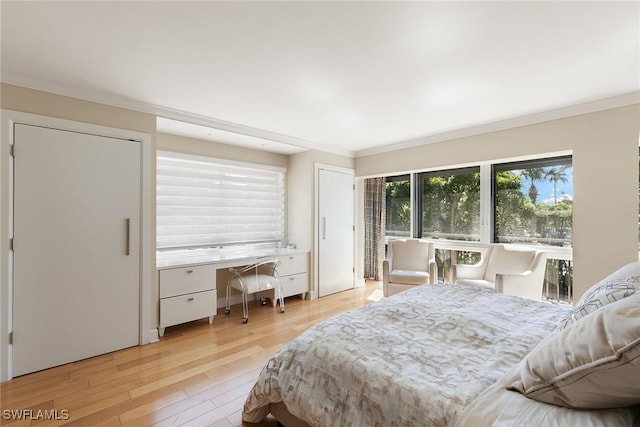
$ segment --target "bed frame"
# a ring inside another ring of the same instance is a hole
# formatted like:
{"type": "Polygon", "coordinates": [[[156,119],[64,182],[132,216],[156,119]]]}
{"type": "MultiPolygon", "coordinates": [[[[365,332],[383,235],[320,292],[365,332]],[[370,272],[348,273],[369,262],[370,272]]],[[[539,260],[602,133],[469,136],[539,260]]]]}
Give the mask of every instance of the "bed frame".
{"type": "Polygon", "coordinates": [[[281,403],[270,404],[270,412],[276,419],[279,425],[287,427],[311,427],[309,424],[293,415],[288,411],[284,403],[280,402],[281,403]]]}

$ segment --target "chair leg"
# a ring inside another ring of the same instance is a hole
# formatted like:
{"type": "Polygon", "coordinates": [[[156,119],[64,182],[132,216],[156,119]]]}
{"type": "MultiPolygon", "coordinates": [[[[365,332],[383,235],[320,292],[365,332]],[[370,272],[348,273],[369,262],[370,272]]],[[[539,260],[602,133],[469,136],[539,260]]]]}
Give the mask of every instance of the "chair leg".
{"type": "Polygon", "coordinates": [[[229,283],[227,283],[226,296],[226,300],[225,313],[227,316],[230,312],[230,289],[231,287],[229,283]]]}
{"type": "Polygon", "coordinates": [[[243,290],[242,295],[243,318],[242,321],[245,325],[248,321],[248,304],[247,299],[248,299],[246,290],[243,290]]]}
{"type": "Polygon", "coordinates": [[[282,290],[282,286],[280,285],[277,290],[278,294],[278,298],[280,303],[280,311],[282,314],[285,310],[284,303],[284,299],[282,290]]]}

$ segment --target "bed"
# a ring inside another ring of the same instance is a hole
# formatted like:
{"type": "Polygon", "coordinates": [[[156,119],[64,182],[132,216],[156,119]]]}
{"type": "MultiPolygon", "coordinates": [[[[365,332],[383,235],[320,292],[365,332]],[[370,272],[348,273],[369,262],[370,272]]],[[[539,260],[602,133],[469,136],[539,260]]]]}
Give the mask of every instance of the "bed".
{"type": "MultiPolygon", "coordinates": [[[[327,320],[309,329],[286,345],[266,364],[244,405],[243,420],[247,422],[261,422],[271,413],[285,426],[426,426],[541,425],[630,426],[637,425],[640,399],[640,378],[636,364],[640,358],[640,345],[625,350],[624,377],[635,383],[624,389],[622,403],[602,403],[599,395],[562,402],[540,382],[544,374],[535,370],[548,367],[540,358],[563,359],[548,349],[563,352],[553,346],[576,339],[576,325],[591,330],[600,330],[598,326],[580,320],[579,303],[573,308],[500,294],[488,289],[461,285],[429,285],[415,288],[327,320]]],[[[638,282],[624,284],[624,296],[628,303],[616,313],[625,323],[631,310],[630,334],[640,334],[640,287],[638,282]]],[[[554,382],[561,376],[571,384],[560,391],[561,395],[575,385],[575,366],[564,366],[562,373],[554,372],[554,382]]],[[[584,318],[590,320],[593,307],[589,306],[584,318]]],[[[613,341],[604,333],[605,344],[613,341]]],[[[570,358],[582,360],[580,355],[572,354],[570,358]]],[[[634,339],[625,335],[622,340],[634,339]]]]}

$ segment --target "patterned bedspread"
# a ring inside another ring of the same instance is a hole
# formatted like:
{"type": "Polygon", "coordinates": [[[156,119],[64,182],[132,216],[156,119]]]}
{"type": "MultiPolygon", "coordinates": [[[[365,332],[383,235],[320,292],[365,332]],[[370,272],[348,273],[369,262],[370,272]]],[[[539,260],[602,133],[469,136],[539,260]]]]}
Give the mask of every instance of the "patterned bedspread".
{"type": "Polygon", "coordinates": [[[493,384],[556,326],[568,308],[509,296],[470,286],[435,285],[418,287],[383,300],[337,316],[311,328],[289,343],[269,361],[261,373],[244,406],[243,420],[256,423],[268,416],[270,403],[283,402],[292,414],[314,426],[441,426],[454,425],[464,408],[477,396],[493,384]]]}

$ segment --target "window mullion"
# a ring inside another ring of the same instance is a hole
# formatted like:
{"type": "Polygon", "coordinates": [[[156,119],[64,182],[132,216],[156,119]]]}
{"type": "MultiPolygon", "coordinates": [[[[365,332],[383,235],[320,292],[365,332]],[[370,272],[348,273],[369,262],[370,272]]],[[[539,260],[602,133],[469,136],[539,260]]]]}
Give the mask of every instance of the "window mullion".
{"type": "Polygon", "coordinates": [[[481,164],[480,167],[480,243],[490,243],[492,239],[493,220],[492,216],[493,208],[493,196],[492,169],[491,164],[481,164]]]}
{"type": "Polygon", "coordinates": [[[413,238],[422,238],[422,223],[423,205],[422,207],[423,199],[423,188],[421,175],[417,173],[411,173],[411,213],[412,235],[413,238]]]}

